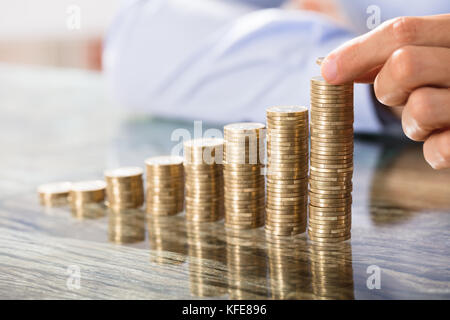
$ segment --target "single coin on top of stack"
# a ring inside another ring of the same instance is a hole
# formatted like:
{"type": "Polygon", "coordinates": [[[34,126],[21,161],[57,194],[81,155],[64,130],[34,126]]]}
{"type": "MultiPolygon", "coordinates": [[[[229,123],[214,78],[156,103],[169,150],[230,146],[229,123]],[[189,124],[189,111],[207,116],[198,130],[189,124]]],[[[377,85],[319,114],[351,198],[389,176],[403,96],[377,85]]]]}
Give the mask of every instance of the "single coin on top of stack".
{"type": "Polygon", "coordinates": [[[224,214],[223,181],[223,171],[222,167],[223,157],[223,139],[207,138],[201,138],[188,141],[184,143],[184,149],[185,193],[186,219],[190,221],[204,222],[211,221],[216,221],[222,218],[224,214]]]}
{"type": "Polygon", "coordinates": [[[150,158],[145,161],[147,173],[146,178],[146,199],[147,213],[149,214],[161,216],[167,216],[174,215],[183,211],[184,205],[184,179],[183,158],[178,156],[158,156],[150,158]]]}
{"type": "Polygon", "coordinates": [[[40,185],[37,189],[41,204],[45,206],[60,206],[68,204],[69,194],[71,186],[71,182],[56,182],[40,185]]]}
{"type": "Polygon", "coordinates": [[[95,218],[105,215],[104,204],[106,189],[106,185],[105,181],[101,180],[93,180],[91,181],[85,181],[77,182],[72,184],[70,190],[70,200],[72,211],[76,217],[81,218],[95,218]]]}
{"type": "Polygon", "coordinates": [[[144,201],[143,184],[142,176],[144,171],[138,167],[123,167],[106,171],[104,173],[107,186],[106,193],[107,191],[107,206],[114,211],[118,211],[128,209],[136,209],[141,207],[144,201]]]}
{"type": "Polygon", "coordinates": [[[224,178],[225,218],[225,227],[232,229],[248,229],[260,227],[264,225],[265,198],[264,176],[261,171],[263,168],[261,158],[264,153],[264,124],[258,123],[245,122],[226,125],[224,128],[225,147],[224,152],[224,178]]]}
{"type": "MultiPolygon", "coordinates": [[[[353,83],[338,85],[332,85],[328,83],[321,77],[312,77],[311,82],[311,141],[309,191],[310,202],[309,209],[309,224],[308,229],[310,239],[316,242],[327,243],[345,241],[351,237],[351,219],[353,160],[353,83]]],[[[322,57],[317,62],[321,65],[322,57]]]]}
{"type": "Polygon", "coordinates": [[[307,216],[308,162],[308,141],[309,137],[308,122],[308,112],[307,107],[273,107],[266,110],[267,123],[267,131],[268,167],[267,173],[266,232],[276,235],[283,236],[292,235],[305,232],[307,216]]]}

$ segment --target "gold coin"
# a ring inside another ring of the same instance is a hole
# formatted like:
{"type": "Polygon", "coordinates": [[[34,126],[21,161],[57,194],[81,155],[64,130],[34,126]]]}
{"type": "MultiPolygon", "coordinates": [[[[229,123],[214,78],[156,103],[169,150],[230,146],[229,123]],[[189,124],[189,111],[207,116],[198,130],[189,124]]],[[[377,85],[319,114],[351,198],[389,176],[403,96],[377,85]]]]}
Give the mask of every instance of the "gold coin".
{"type": "Polygon", "coordinates": [[[317,83],[312,83],[309,90],[324,91],[341,92],[346,93],[354,91],[353,86],[351,85],[339,85],[339,86],[328,84],[322,84],[315,82],[317,83]]]}
{"type": "Polygon", "coordinates": [[[346,165],[348,166],[353,165],[353,159],[340,159],[336,160],[324,159],[318,159],[314,157],[313,157],[311,158],[310,159],[310,164],[314,166],[327,164],[332,165],[346,165]]]}
{"type": "Polygon", "coordinates": [[[238,133],[244,133],[256,131],[260,130],[265,128],[265,125],[260,123],[248,122],[243,122],[239,123],[234,123],[224,126],[224,132],[231,132],[235,134],[238,133]]]}
{"type": "Polygon", "coordinates": [[[339,212],[337,213],[341,215],[330,215],[333,213],[329,212],[317,213],[312,214],[311,211],[309,217],[310,223],[320,224],[347,223],[347,221],[351,220],[351,210],[349,210],[345,212],[339,212]]]}
{"type": "Polygon", "coordinates": [[[314,85],[329,86],[338,88],[347,87],[353,87],[353,83],[344,84],[336,85],[330,84],[325,81],[321,76],[315,76],[311,78],[311,84],[314,85]]]}
{"type": "Polygon", "coordinates": [[[70,190],[72,183],[70,182],[56,182],[50,183],[40,185],[37,189],[40,199],[41,204],[47,206],[58,206],[67,204],[70,190]]]}
{"type": "Polygon", "coordinates": [[[331,143],[348,143],[353,142],[353,135],[348,135],[344,136],[334,137],[330,135],[320,136],[312,135],[311,137],[311,141],[313,142],[324,143],[322,142],[331,143]]]}
{"type": "Polygon", "coordinates": [[[331,233],[331,231],[336,231],[340,232],[345,231],[350,231],[351,227],[351,218],[350,218],[346,220],[340,220],[329,222],[331,221],[315,220],[309,220],[309,227],[314,230],[318,232],[326,233],[327,231],[331,233]]]}
{"type": "Polygon", "coordinates": [[[312,91],[310,95],[311,103],[312,104],[316,103],[327,104],[349,104],[353,103],[353,95],[345,95],[339,94],[341,95],[333,94],[320,94],[320,95],[313,92],[312,91]]]}
{"type": "Polygon", "coordinates": [[[292,117],[293,116],[303,116],[307,114],[308,110],[306,107],[302,106],[273,106],[275,107],[271,107],[266,110],[267,115],[284,116],[292,117]]]}
{"type": "Polygon", "coordinates": [[[143,172],[142,168],[136,167],[122,167],[117,169],[107,170],[104,173],[104,174],[106,178],[127,178],[139,176],[142,176],[143,172]]]}
{"type": "Polygon", "coordinates": [[[353,108],[348,107],[348,108],[328,107],[319,107],[321,108],[316,108],[312,109],[311,113],[311,117],[320,115],[339,116],[349,116],[353,117],[354,113],[353,108]]]}

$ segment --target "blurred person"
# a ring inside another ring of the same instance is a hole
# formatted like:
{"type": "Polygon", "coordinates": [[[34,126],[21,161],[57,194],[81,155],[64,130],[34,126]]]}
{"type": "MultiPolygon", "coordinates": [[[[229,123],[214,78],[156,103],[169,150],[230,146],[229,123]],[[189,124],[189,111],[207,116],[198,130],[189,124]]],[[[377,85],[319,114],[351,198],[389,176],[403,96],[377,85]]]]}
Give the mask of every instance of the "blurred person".
{"type": "MultiPolygon", "coordinates": [[[[331,1],[296,0],[284,2],[279,0],[127,0],[123,5],[111,27],[105,41],[104,68],[115,96],[124,106],[161,116],[218,122],[247,121],[264,121],[266,107],[273,105],[309,105],[309,80],[321,71],[315,63],[316,57],[325,56],[339,46],[325,61],[322,73],[326,80],[336,83],[353,80],[367,82],[375,81],[375,95],[367,85],[355,85],[355,131],[369,133],[391,132],[400,127],[401,110],[390,110],[376,100],[394,81],[386,76],[378,82],[375,77],[379,73],[388,74],[390,57],[400,46],[392,45],[392,25],[398,20],[389,20],[401,16],[426,16],[449,12],[450,4],[447,0],[432,0],[425,2],[418,0],[397,2],[390,0],[331,1]],[[378,8],[382,25],[369,32],[370,6],[378,8]]],[[[411,123],[419,125],[420,121],[404,112],[403,126],[407,135],[416,140],[429,138],[435,141],[433,130],[443,128],[443,125],[427,124],[426,130],[411,134],[411,123]]],[[[425,155],[427,160],[435,168],[450,167],[450,154],[436,153],[439,148],[427,140],[425,147],[435,158],[425,155]]],[[[387,105],[400,105],[407,102],[408,93],[403,93],[392,102],[384,97],[380,100],[387,105]]],[[[436,22],[442,25],[433,29],[443,39],[449,28],[446,22],[436,22]]],[[[396,91],[413,90],[409,85],[397,83],[396,91]]],[[[450,138],[441,138],[439,145],[450,149],[450,138]]],[[[449,48],[448,42],[435,40],[437,47],[449,48]]],[[[425,78],[418,86],[435,85],[425,78]]],[[[450,117],[450,106],[446,106],[446,116],[450,117]]],[[[448,88],[448,82],[442,81],[438,84],[448,88]]],[[[448,59],[443,64],[449,65],[448,59]]]]}

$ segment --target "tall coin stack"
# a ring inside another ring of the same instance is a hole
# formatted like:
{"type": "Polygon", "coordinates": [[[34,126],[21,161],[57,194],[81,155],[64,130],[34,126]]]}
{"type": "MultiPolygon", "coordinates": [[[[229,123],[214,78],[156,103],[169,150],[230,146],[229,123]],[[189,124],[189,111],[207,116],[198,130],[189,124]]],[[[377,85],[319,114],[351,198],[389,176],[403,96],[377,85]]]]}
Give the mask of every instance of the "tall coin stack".
{"type": "Polygon", "coordinates": [[[225,125],[224,130],[225,145],[224,152],[224,186],[225,209],[225,227],[232,229],[247,229],[256,228],[264,225],[265,197],[265,193],[264,176],[261,171],[263,167],[260,156],[264,154],[264,124],[247,122],[225,125]]]}
{"type": "Polygon", "coordinates": [[[106,203],[108,207],[115,211],[140,208],[143,204],[144,200],[143,183],[142,177],[143,173],[142,169],[138,167],[123,167],[106,171],[104,173],[107,186],[106,191],[107,197],[107,201],[106,203]]]}
{"type": "Polygon", "coordinates": [[[268,169],[267,173],[266,232],[279,236],[292,235],[305,232],[307,216],[308,162],[308,110],[304,107],[274,107],[267,109],[266,113],[267,121],[267,129],[268,169]]]}
{"type": "Polygon", "coordinates": [[[223,157],[223,139],[205,138],[201,138],[188,141],[184,143],[184,151],[185,189],[186,219],[189,221],[203,222],[208,221],[216,221],[222,218],[224,214],[223,181],[223,171],[222,167],[223,157]]]}
{"type": "Polygon", "coordinates": [[[145,161],[147,173],[146,178],[146,201],[147,213],[154,215],[167,216],[174,215],[182,211],[184,207],[184,179],[183,158],[176,156],[159,156],[150,158],[145,161]]]}
{"type": "MultiPolygon", "coordinates": [[[[325,82],[322,77],[312,77],[311,82],[311,143],[309,189],[310,202],[309,209],[309,224],[308,229],[310,239],[317,242],[339,242],[351,238],[351,220],[353,157],[353,84],[332,85],[325,82]]],[[[322,59],[317,59],[319,65],[322,59]]]]}

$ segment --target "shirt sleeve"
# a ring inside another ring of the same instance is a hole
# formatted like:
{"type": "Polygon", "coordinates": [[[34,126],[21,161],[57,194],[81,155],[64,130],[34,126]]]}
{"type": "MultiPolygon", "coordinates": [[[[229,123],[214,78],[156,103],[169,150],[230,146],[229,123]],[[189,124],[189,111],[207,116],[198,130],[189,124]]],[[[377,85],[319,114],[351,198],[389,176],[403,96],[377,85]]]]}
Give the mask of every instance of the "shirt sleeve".
{"type": "MultiPolygon", "coordinates": [[[[241,8],[232,12],[229,16],[205,16],[186,11],[174,10],[165,5],[149,9],[149,2],[139,1],[119,18],[109,34],[105,49],[105,68],[114,93],[122,104],[157,115],[193,120],[200,120],[224,123],[238,121],[265,121],[265,108],[275,105],[309,105],[310,78],[321,73],[315,62],[317,57],[324,56],[334,48],[356,35],[318,14],[308,12],[267,9],[251,11],[241,8]]],[[[381,125],[375,112],[368,87],[357,84],[355,88],[355,131],[373,133],[381,130],[381,125]]]]}

